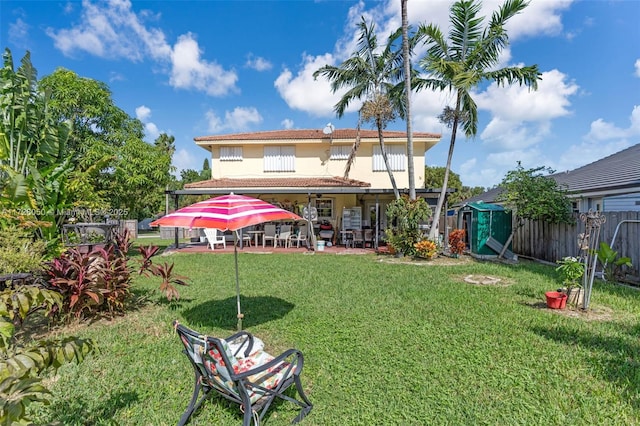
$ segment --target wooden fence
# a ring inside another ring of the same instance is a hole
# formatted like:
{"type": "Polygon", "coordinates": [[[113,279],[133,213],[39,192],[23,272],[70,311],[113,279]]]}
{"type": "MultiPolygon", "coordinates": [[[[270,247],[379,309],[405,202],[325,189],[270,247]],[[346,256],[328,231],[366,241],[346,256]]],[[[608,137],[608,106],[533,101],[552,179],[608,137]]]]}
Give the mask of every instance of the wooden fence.
{"type": "MultiPolygon", "coordinates": [[[[550,262],[554,262],[566,256],[578,256],[578,234],[585,232],[585,225],[576,214],[576,225],[554,224],[537,221],[525,221],[525,225],[515,230],[513,242],[513,250],[516,254],[550,262]]],[[[633,267],[624,271],[635,281],[640,280],[640,223],[634,222],[628,222],[620,225],[612,248],[621,256],[630,257],[633,267]]],[[[599,240],[611,244],[617,225],[623,221],[640,221],[640,212],[605,212],[606,221],[601,227],[599,240]]]]}

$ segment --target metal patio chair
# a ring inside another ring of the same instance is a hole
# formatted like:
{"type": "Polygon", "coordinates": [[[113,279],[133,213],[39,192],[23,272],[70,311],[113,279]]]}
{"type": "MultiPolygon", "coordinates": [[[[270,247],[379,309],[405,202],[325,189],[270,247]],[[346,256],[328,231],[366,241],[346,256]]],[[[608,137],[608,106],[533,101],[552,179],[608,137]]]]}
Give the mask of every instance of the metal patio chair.
{"type": "Polygon", "coordinates": [[[243,426],[259,425],[270,406],[277,397],[301,406],[299,414],[291,422],[296,424],[309,413],[313,406],[304,392],[300,379],[303,366],[303,354],[299,351],[291,348],[274,358],[253,343],[258,339],[246,331],[241,331],[225,339],[203,335],[174,321],[174,327],[184,346],[183,351],[193,366],[195,377],[194,391],[190,403],[180,419],[178,426],[186,424],[191,416],[208,396],[212,390],[227,399],[238,404],[243,414],[243,426]],[[294,384],[301,400],[295,399],[283,393],[294,384]]]}

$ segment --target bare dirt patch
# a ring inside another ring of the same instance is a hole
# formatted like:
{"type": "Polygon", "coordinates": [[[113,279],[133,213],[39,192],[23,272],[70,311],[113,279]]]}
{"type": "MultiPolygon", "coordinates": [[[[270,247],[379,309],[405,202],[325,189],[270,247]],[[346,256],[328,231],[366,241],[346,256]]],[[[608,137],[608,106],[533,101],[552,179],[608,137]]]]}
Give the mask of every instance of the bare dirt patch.
{"type": "Polygon", "coordinates": [[[547,311],[553,314],[574,318],[578,318],[587,321],[608,321],[613,320],[615,316],[614,312],[611,308],[604,306],[592,306],[587,310],[569,306],[564,309],[550,309],[544,301],[532,303],[527,304],[534,308],[547,311]]]}
{"type": "Polygon", "coordinates": [[[381,255],[378,260],[379,262],[395,264],[404,264],[420,266],[452,266],[469,264],[475,260],[469,256],[461,256],[456,258],[445,256],[438,256],[429,260],[409,257],[401,257],[397,258],[392,255],[381,255]]]}
{"type": "Polygon", "coordinates": [[[481,286],[499,286],[503,287],[513,284],[513,281],[505,278],[493,276],[483,275],[467,275],[458,278],[462,281],[469,284],[481,286]]]}

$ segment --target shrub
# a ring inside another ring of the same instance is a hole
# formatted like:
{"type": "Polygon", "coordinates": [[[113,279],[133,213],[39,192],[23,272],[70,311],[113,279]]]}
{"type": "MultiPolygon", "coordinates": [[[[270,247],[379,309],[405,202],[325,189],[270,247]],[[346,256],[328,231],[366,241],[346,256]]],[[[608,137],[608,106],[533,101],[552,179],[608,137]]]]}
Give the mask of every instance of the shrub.
{"type": "Polygon", "coordinates": [[[396,251],[404,253],[405,255],[412,256],[416,254],[415,244],[424,239],[423,234],[419,227],[419,225],[429,219],[431,215],[431,209],[423,198],[419,198],[415,200],[410,200],[408,196],[403,196],[389,204],[387,208],[387,215],[389,222],[394,225],[386,230],[387,241],[396,251]]]}
{"type": "Polygon", "coordinates": [[[130,247],[130,233],[126,230],[114,236],[114,242],[102,247],[98,246],[86,253],[77,248],[71,248],[55,259],[48,263],[46,271],[51,287],[59,291],[63,297],[62,312],[80,318],[85,314],[90,315],[106,311],[111,315],[124,312],[125,302],[130,293],[131,281],[131,269],[128,265],[128,251],[130,247]]]}
{"type": "Polygon", "coordinates": [[[416,250],[416,255],[423,258],[430,259],[434,257],[438,252],[438,247],[436,243],[432,241],[427,239],[422,239],[424,240],[417,242],[414,246],[416,250]]]}
{"type": "Polygon", "coordinates": [[[466,244],[464,241],[466,231],[463,229],[455,229],[450,232],[448,237],[448,241],[450,250],[452,254],[457,255],[463,254],[466,248],[466,244]]]}
{"type": "Polygon", "coordinates": [[[11,224],[0,231],[0,274],[9,274],[21,272],[33,272],[41,269],[43,264],[46,250],[46,243],[42,240],[34,240],[32,235],[28,231],[11,224]]]}
{"type": "Polygon", "coordinates": [[[30,424],[27,411],[28,404],[37,401],[47,404],[50,392],[42,383],[41,375],[46,371],[57,368],[68,362],[81,362],[87,354],[95,350],[94,341],[70,337],[60,340],[50,340],[33,343],[26,346],[15,341],[16,326],[22,324],[25,318],[41,308],[51,311],[62,304],[62,298],[57,292],[33,286],[22,286],[15,289],[8,288],[0,292],[0,424],[30,424]]]}

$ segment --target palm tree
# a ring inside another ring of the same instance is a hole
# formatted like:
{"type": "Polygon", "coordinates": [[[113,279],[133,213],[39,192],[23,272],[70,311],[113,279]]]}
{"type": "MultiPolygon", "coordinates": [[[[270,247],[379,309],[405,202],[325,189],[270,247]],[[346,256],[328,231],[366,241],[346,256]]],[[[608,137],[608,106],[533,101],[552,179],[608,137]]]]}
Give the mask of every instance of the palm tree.
{"type": "MultiPolygon", "coordinates": [[[[435,25],[421,26],[418,31],[419,36],[423,38],[428,48],[426,55],[420,62],[420,66],[428,73],[427,77],[414,81],[415,90],[429,89],[450,90],[455,96],[455,108],[447,107],[439,118],[452,129],[443,185],[438,200],[434,214],[434,220],[438,222],[444,203],[458,126],[462,127],[467,137],[474,137],[477,132],[477,106],[471,95],[471,91],[481,83],[492,81],[502,85],[517,83],[536,90],[540,74],[537,65],[521,67],[507,67],[495,69],[499,62],[499,54],[508,44],[508,36],[504,28],[507,21],[525,8],[529,3],[524,0],[507,0],[492,16],[486,28],[482,28],[484,17],[478,16],[481,6],[480,2],[475,0],[459,0],[450,8],[450,29],[447,40],[440,29],[435,25]]],[[[429,238],[435,239],[437,230],[437,226],[431,226],[429,238]]]]}
{"type": "MultiPolygon", "coordinates": [[[[333,108],[340,119],[351,102],[357,99],[364,99],[363,105],[359,113],[358,130],[362,121],[369,121],[374,123],[377,129],[382,156],[391,182],[396,199],[401,198],[389,163],[384,143],[383,130],[389,121],[393,121],[398,113],[402,114],[404,109],[399,98],[390,95],[392,90],[403,77],[402,60],[402,52],[394,49],[394,43],[397,39],[398,33],[394,33],[383,50],[379,52],[374,23],[368,26],[363,16],[360,26],[360,34],[357,51],[349,58],[336,67],[327,65],[314,72],[314,79],[321,75],[330,80],[333,93],[343,88],[349,88],[343,96],[333,108]]],[[[359,140],[359,133],[345,169],[345,178],[353,161],[359,140]]]]}
{"type": "Polygon", "coordinates": [[[402,32],[402,42],[403,62],[404,74],[405,108],[407,135],[407,145],[409,196],[410,200],[415,200],[416,194],[414,170],[413,157],[413,141],[411,115],[410,101],[411,87],[411,62],[409,44],[408,27],[407,0],[401,0],[402,32]]]}

